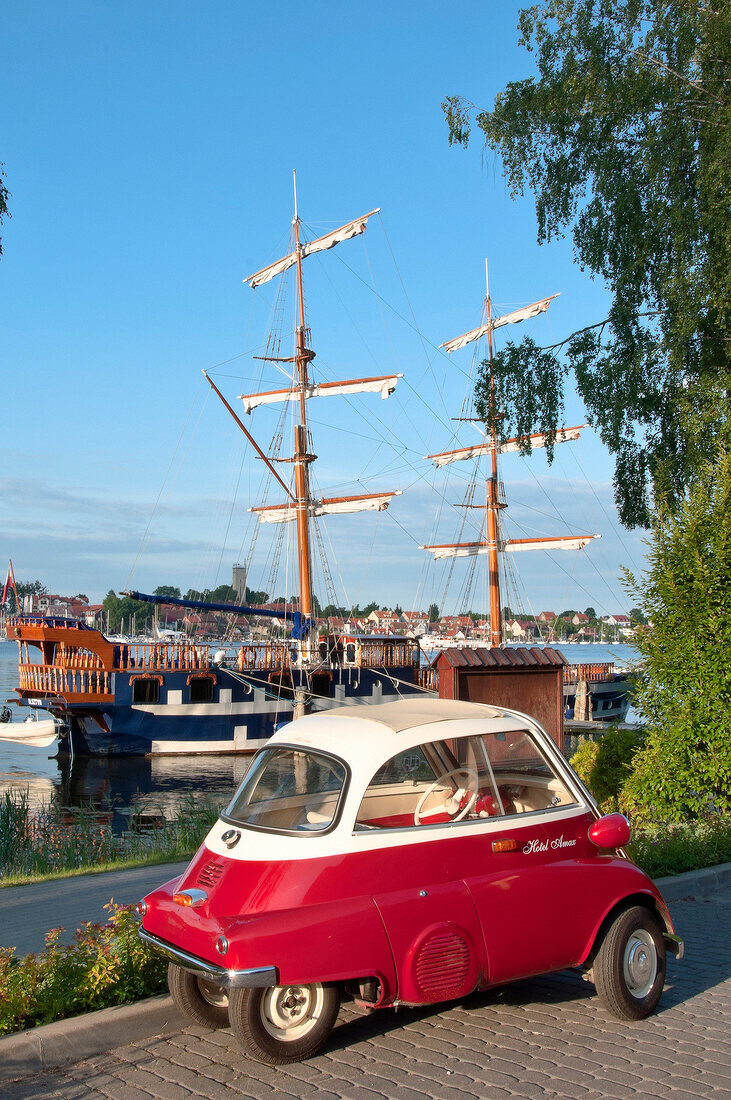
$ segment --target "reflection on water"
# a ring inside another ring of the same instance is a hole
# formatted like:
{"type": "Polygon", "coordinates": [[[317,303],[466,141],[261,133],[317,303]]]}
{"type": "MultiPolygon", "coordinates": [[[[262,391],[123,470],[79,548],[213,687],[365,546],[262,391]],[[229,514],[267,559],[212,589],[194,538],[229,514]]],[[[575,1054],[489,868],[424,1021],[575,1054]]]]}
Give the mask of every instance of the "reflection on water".
{"type": "MultiPolygon", "coordinates": [[[[31,748],[22,744],[0,743],[0,799],[6,791],[27,791],[31,806],[37,807],[55,795],[67,806],[89,805],[113,811],[115,832],[127,827],[131,810],[157,816],[162,812],[169,816],[176,806],[191,798],[226,805],[252,761],[252,755],[197,756],[111,757],[74,758],[73,762],[48,755],[56,749],[31,748]]],[[[13,698],[17,679],[17,647],[14,642],[0,641],[0,707],[5,699],[13,698]]]]}

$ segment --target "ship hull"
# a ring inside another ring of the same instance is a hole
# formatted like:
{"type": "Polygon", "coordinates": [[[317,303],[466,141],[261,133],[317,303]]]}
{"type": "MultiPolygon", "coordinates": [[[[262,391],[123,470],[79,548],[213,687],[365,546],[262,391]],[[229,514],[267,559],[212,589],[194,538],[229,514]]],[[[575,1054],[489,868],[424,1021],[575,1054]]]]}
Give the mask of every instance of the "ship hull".
{"type": "Polygon", "coordinates": [[[66,725],[59,742],[59,754],[86,756],[131,756],[255,752],[283,724],[308,711],[352,704],[380,703],[423,690],[420,684],[420,652],[417,643],[403,638],[380,639],[351,635],[323,637],[314,654],[305,658],[293,643],[262,643],[241,645],[227,652],[187,643],[120,644],[76,621],[31,615],[9,621],[7,635],[19,642],[19,703],[44,708],[66,725]]]}

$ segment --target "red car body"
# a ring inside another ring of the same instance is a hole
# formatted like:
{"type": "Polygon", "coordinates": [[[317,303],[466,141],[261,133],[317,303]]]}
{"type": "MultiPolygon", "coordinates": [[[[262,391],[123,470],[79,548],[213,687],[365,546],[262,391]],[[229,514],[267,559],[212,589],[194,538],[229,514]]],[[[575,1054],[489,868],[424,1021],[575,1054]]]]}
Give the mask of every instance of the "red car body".
{"type": "Polygon", "coordinates": [[[621,852],[630,828],[619,814],[602,818],[589,794],[540,726],[525,715],[472,703],[417,699],[402,703],[343,708],[299,719],[277,734],[255,760],[244,782],[183,875],[152,893],[141,903],[143,940],[171,958],[171,990],[185,1012],[211,1027],[231,1024],[254,1055],[276,1062],[308,1056],[324,1042],[322,1016],[306,1027],[304,1001],[323,990],[338,1001],[344,990],[368,1007],[440,1002],[526,976],[580,966],[591,976],[602,946],[618,922],[636,911],[650,930],[629,932],[627,943],[604,950],[602,985],[629,986],[629,1016],[651,1012],[662,990],[666,948],[682,954],[668,911],[654,883],[621,852]]]}

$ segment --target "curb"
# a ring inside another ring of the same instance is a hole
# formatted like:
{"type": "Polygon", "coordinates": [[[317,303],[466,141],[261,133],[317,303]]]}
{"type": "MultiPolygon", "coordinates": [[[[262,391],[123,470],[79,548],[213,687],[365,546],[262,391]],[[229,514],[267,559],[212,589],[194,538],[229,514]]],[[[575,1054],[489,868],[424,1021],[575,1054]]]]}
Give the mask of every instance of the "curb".
{"type": "Polygon", "coordinates": [[[187,1022],[175,1007],[170,996],[160,995],[134,1004],[117,1006],[40,1026],[0,1039],[0,1083],[17,1079],[53,1069],[69,1062],[91,1057],[132,1042],[181,1029],[187,1022]]]}
{"type": "Polygon", "coordinates": [[[665,876],[654,881],[666,901],[670,902],[683,900],[698,897],[708,898],[720,891],[731,888],[731,863],[726,863],[673,876],[665,876]]]}
{"type": "MultiPolygon", "coordinates": [[[[98,1055],[129,1043],[180,1030],[191,1022],[181,1015],[168,995],[161,995],[132,1004],[109,1008],[34,1028],[0,1039],[0,1083],[51,1070],[68,1062],[98,1055]]],[[[731,888],[731,862],[712,867],[657,879],[655,883],[666,901],[671,902],[699,897],[708,898],[722,890],[731,888]]]]}

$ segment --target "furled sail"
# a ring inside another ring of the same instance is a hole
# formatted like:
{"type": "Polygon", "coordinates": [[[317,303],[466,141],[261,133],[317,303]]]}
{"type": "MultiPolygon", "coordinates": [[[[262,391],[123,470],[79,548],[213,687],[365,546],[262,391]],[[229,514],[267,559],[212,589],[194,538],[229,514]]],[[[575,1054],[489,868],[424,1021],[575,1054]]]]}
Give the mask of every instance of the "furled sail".
{"type": "Polygon", "coordinates": [[[534,317],[548,310],[550,302],[559,294],[555,294],[498,318],[493,319],[478,327],[441,345],[448,353],[458,350],[470,343],[479,339],[490,331],[508,324],[517,323],[534,317]]]}
{"type": "MultiPolygon", "coordinates": [[[[329,249],[340,243],[363,233],[365,229],[369,218],[379,212],[380,208],[376,208],[367,214],[311,242],[305,243],[301,246],[301,253],[302,257],[329,249]]],[[[292,267],[296,263],[297,255],[296,249],[279,260],[243,280],[253,289],[268,281],[292,267]]]]}
{"type": "MultiPolygon", "coordinates": [[[[344,395],[368,392],[380,393],[382,399],[386,399],[393,393],[398,381],[404,375],[399,373],[394,375],[321,383],[311,383],[306,386],[304,395],[306,399],[323,396],[344,395]]],[[[246,413],[250,414],[254,408],[267,404],[299,400],[301,391],[299,387],[291,388],[246,395],[240,395],[246,413]]]]}
{"type": "MultiPolygon", "coordinates": [[[[383,493],[334,498],[313,499],[308,508],[309,516],[320,516],[328,514],[344,514],[365,511],[381,511],[387,508],[394,496],[401,495],[401,490],[383,493]]],[[[292,503],[283,505],[270,505],[255,507],[249,510],[258,514],[259,521],[263,523],[283,523],[295,521],[297,512],[297,505],[292,503]]]]}
{"type": "MultiPolygon", "coordinates": [[[[580,550],[592,539],[602,537],[598,535],[582,535],[580,536],[561,536],[545,538],[512,539],[500,541],[497,548],[502,552],[513,552],[529,550],[580,550]]],[[[490,545],[484,541],[466,543],[446,544],[419,547],[432,553],[435,560],[454,557],[473,557],[488,553],[490,545]]]]}
{"type": "MultiPolygon", "coordinates": [[[[457,461],[476,458],[492,453],[492,443],[487,439],[484,443],[480,443],[457,449],[424,457],[428,460],[433,461],[438,468],[457,461]]],[[[513,437],[498,445],[498,454],[518,452],[523,438],[527,438],[530,442],[532,449],[546,447],[546,437],[544,433],[532,433],[526,437],[513,437]]],[[[588,425],[582,425],[566,428],[557,429],[555,443],[578,440],[581,431],[588,425]]]]}

